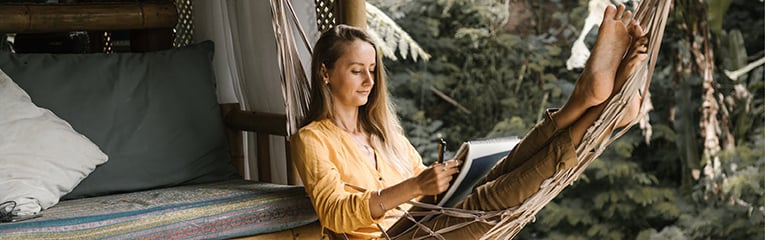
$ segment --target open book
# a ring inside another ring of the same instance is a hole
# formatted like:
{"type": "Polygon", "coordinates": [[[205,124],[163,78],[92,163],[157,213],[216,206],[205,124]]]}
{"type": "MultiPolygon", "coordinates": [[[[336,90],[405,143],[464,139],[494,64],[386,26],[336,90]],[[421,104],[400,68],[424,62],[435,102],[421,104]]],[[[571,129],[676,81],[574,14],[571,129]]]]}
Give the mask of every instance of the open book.
{"type": "MultiPolygon", "coordinates": [[[[453,159],[461,160],[460,172],[455,176],[449,188],[444,193],[440,194],[437,197],[431,196],[424,197],[419,201],[443,207],[453,207],[472,193],[474,187],[495,165],[511,151],[520,140],[518,137],[507,137],[503,138],[498,138],[467,141],[463,143],[454,156],[453,159]]],[[[408,231],[413,225],[411,221],[403,217],[393,225],[388,232],[395,235],[408,231]]],[[[431,216],[427,216],[417,220],[423,222],[429,220],[431,216]]],[[[414,207],[409,211],[422,211],[426,209],[414,207]]]]}
{"type": "Polygon", "coordinates": [[[462,165],[460,171],[452,181],[448,190],[438,196],[436,205],[446,207],[453,207],[458,203],[466,198],[472,191],[474,187],[496,164],[501,159],[505,157],[520,140],[516,137],[508,137],[506,138],[499,138],[480,140],[474,140],[463,143],[456,153],[454,159],[462,160],[462,165]]]}

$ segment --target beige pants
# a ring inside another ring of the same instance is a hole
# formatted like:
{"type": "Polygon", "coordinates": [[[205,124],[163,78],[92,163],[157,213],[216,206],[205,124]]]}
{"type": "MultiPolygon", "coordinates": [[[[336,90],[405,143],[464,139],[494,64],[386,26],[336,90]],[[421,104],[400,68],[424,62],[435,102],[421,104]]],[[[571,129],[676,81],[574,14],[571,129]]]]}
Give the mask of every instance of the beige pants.
{"type": "MultiPolygon", "coordinates": [[[[498,163],[482,181],[478,183],[472,194],[456,206],[458,208],[489,211],[506,209],[520,205],[528,198],[539,190],[541,183],[559,171],[569,169],[577,164],[575,151],[568,128],[559,131],[555,129],[555,124],[550,117],[551,111],[547,111],[544,120],[540,121],[505,158],[498,163]]],[[[462,228],[442,235],[447,239],[478,239],[493,227],[482,223],[473,223],[462,228]]],[[[435,231],[458,223],[473,220],[440,215],[424,224],[435,231]]],[[[400,239],[410,239],[414,237],[426,235],[424,231],[418,229],[401,237],[400,239]]]]}

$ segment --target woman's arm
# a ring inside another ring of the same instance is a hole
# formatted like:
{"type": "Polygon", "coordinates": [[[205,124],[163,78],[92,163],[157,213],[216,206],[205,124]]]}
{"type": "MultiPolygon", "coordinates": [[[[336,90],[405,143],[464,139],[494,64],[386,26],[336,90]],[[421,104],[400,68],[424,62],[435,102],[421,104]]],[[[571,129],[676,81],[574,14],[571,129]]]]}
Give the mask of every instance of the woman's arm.
{"type": "Polygon", "coordinates": [[[443,192],[447,190],[454,174],[458,172],[459,161],[451,160],[446,162],[432,165],[421,172],[417,175],[393,186],[375,192],[370,199],[369,202],[371,217],[375,219],[383,217],[385,212],[411,200],[426,195],[435,195],[443,192]]]}
{"type": "Polygon", "coordinates": [[[335,232],[350,232],[359,228],[372,225],[375,221],[369,212],[369,200],[373,192],[355,192],[347,191],[338,168],[333,161],[331,152],[336,152],[337,143],[319,131],[303,130],[292,137],[290,143],[292,157],[299,174],[303,182],[306,192],[310,198],[321,224],[335,232]]]}
{"type": "Polygon", "coordinates": [[[457,172],[457,161],[450,162],[446,168],[444,164],[435,165],[422,170],[421,161],[416,152],[412,149],[414,156],[418,161],[420,166],[414,169],[417,175],[380,191],[379,197],[376,190],[370,189],[365,192],[349,192],[340,176],[340,172],[332,159],[332,153],[337,152],[341,146],[324,134],[316,131],[301,131],[293,136],[290,143],[291,151],[291,156],[302,180],[306,191],[311,199],[315,210],[322,224],[331,230],[337,232],[349,232],[372,224],[384,216],[385,210],[390,210],[403,203],[423,195],[434,195],[446,190],[453,174],[457,172]]]}

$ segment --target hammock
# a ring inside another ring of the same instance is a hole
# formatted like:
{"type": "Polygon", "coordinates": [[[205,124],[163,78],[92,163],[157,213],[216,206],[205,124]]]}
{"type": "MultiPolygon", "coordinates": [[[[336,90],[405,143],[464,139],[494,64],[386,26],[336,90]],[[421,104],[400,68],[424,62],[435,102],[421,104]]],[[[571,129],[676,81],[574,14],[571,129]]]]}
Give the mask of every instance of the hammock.
{"type": "Polygon", "coordinates": [[[542,183],[538,192],[532,195],[519,206],[505,210],[488,212],[449,208],[443,208],[433,205],[414,202],[409,202],[415,206],[430,209],[432,211],[416,212],[404,212],[403,216],[411,220],[415,225],[429,234],[416,239],[434,238],[445,239],[440,235],[477,222],[494,225],[481,239],[511,239],[518,234],[527,223],[534,220],[536,213],[558,195],[566,186],[571,185],[593,160],[601,154],[607,146],[627,132],[640,118],[635,119],[626,126],[610,134],[606,134],[608,129],[613,129],[622,118],[625,108],[632,98],[640,97],[641,111],[646,109],[646,100],[649,96],[648,89],[657,58],[672,0],[643,0],[635,11],[634,17],[648,33],[649,40],[648,47],[648,57],[628,79],[620,91],[608,103],[604,111],[596,122],[588,130],[576,151],[578,165],[565,171],[560,171],[542,183]],[[444,214],[454,217],[469,218],[473,221],[468,221],[452,226],[434,231],[415,221],[414,217],[433,215],[444,214]]]}
{"type": "MultiPolygon", "coordinates": [[[[627,104],[634,98],[640,98],[641,115],[645,114],[646,107],[649,96],[648,88],[652,77],[672,0],[643,0],[635,10],[634,17],[648,33],[648,57],[628,79],[620,91],[608,102],[604,111],[598,119],[587,131],[576,152],[579,165],[557,173],[541,183],[540,190],[524,201],[520,206],[498,211],[479,211],[451,208],[445,208],[428,204],[410,201],[413,206],[429,209],[429,211],[403,212],[402,216],[412,221],[415,225],[428,234],[417,239],[433,238],[444,239],[441,235],[476,222],[488,224],[494,226],[480,239],[510,239],[517,235],[528,222],[533,221],[537,212],[559,194],[566,186],[571,185],[593,160],[601,154],[607,146],[627,132],[640,118],[635,118],[626,126],[607,135],[608,129],[614,129],[617,123],[621,121],[627,104]],[[443,214],[451,216],[472,219],[468,221],[434,231],[416,221],[415,217],[432,215],[443,214]]],[[[307,94],[305,90],[309,84],[297,57],[296,45],[287,21],[282,3],[286,4],[293,17],[296,17],[288,0],[271,0],[274,17],[274,27],[277,37],[277,44],[281,56],[280,61],[283,74],[283,86],[287,107],[289,127],[296,130],[296,122],[290,122],[301,118],[306,106],[299,104],[307,102],[307,94]],[[290,63],[291,67],[284,66],[285,63],[290,63]]],[[[299,26],[299,22],[294,18],[295,24],[299,26]]],[[[307,41],[303,34],[303,40],[307,41]]]]}
{"type": "Polygon", "coordinates": [[[272,16],[272,23],[277,47],[278,59],[281,74],[282,88],[282,93],[285,100],[285,105],[287,120],[287,138],[299,129],[301,120],[308,111],[308,105],[310,97],[310,82],[304,69],[299,57],[298,50],[293,31],[287,16],[289,14],[294,24],[310,54],[312,54],[312,46],[309,42],[293,8],[291,1],[285,0],[270,0],[272,16]]]}

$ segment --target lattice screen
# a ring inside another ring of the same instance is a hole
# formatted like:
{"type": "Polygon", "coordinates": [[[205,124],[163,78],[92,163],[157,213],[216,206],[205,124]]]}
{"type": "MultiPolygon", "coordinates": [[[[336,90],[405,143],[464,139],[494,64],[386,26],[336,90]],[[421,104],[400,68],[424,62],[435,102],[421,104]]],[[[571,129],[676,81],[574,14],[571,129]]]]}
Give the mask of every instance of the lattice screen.
{"type": "Polygon", "coordinates": [[[104,41],[102,52],[104,53],[111,54],[113,49],[111,38],[111,33],[107,31],[106,31],[104,32],[103,33],[103,43],[104,41]]]}
{"type": "MultiPolygon", "coordinates": [[[[178,13],[178,22],[174,29],[174,34],[173,47],[181,47],[191,44],[193,40],[193,27],[192,0],[174,0],[178,13]]],[[[316,7],[317,25],[320,32],[323,32],[333,27],[336,23],[336,11],[335,13],[336,0],[315,0],[316,7]]],[[[105,44],[103,52],[108,53],[112,52],[112,45],[109,32],[105,32],[104,35],[105,44]]]]}
{"type": "MultiPolygon", "coordinates": [[[[176,6],[178,14],[178,22],[173,30],[173,47],[182,47],[191,44],[193,40],[193,25],[192,4],[192,0],[173,0],[176,6]]],[[[112,40],[112,33],[107,31],[108,32],[103,32],[103,40],[104,44],[102,52],[107,53],[112,53],[114,50],[114,46],[112,40]]]]}
{"type": "Polygon", "coordinates": [[[336,17],[337,15],[335,9],[336,4],[337,0],[315,0],[316,10],[317,25],[320,32],[324,32],[329,29],[336,25],[336,17]]]}
{"type": "Polygon", "coordinates": [[[192,0],[174,0],[178,13],[178,22],[174,29],[174,36],[173,47],[182,47],[191,44],[193,40],[193,25],[192,4],[192,0]]]}

